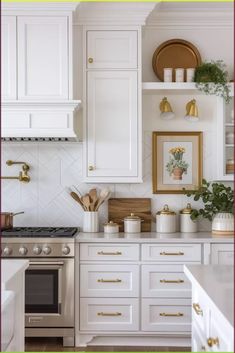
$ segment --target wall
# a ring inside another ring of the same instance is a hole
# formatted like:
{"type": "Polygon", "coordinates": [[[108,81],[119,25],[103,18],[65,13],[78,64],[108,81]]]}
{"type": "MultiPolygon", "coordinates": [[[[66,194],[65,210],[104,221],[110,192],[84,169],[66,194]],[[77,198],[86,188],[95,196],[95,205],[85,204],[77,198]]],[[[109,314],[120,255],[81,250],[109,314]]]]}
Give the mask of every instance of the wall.
{"type": "MultiPolygon", "coordinates": [[[[153,214],[167,202],[171,208],[177,211],[183,208],[189,200],[185,195],[153,195],[151,180],[151,137],[152,131],[203,131],[203,158],[204,178],[213,179],[213,173],[215,166],[215,160],[213,153],[215,142],[215,98],[202,95],[168,95],[169,100],[176,114],[176,120],[168,122],[160,121],[158,105],[163,95],[143,95],[143,167],[144,182],[140,184],[122,184],[94,185],[82,183],[82,143],[2,143],[2,175],[17,175],[19,170],[16,166],[6,167],[5,163],[6,159],[23,160],[31,165],[30,175],[32,180],[29,184],[23,184],[16,181],[2,180],[2,211],[19,211],[24,210],[26,214],[15,217],[15,225],[22,226],[82,226],[82,212],[79,206],[71,198],[68,194],[67,187],[75,184],[81,192],[85,192],[91,188],[108,186],[112,191],[112,197],[152,197],[152,208],[153,214]],[[183,119],[186,104],[191,98],[196,98],[198,104],[200,116],[200,122],[194,124],[187,122],[183,119]]],[[[158,18],[152,16],[149,20],[149,25],[143,29],[143,81],[157,81],[150,65],[153,53],[159,43],[172,38],[180,38],[188,40],[195,44],[201,53],[203,59],[223,59],[228,63],[230,74],[232,74],[233,56],[232,40],[233,32],[231,26],[199,26],[187,24],[181,21],[174,25],[170,25],[169,18],[164,22],[158,23],[158,18]]],[[[103,205],[100,214],[100,224],[107,220],[107,205],[103,205]]],[[[200,230],[210,229],[210,224],[204,221],[200,223],[200,230]]],[[[192,202],[193,206],[200,206],[192,202]]],[[[78,70],[76,76],[80,76],[78,70]]]]}

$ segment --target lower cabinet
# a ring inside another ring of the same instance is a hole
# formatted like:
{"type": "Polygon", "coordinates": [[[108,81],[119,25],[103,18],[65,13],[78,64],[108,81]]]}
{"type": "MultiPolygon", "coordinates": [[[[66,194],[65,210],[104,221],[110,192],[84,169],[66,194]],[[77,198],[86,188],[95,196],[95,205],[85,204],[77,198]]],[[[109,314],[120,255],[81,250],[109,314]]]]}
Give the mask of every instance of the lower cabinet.
{"type": "Polygon", "coordinates": [[[234,265],[234,245],[232,244],[212,244],[211,247],[211,264],[217,264],[230,265],[234,265]]]}

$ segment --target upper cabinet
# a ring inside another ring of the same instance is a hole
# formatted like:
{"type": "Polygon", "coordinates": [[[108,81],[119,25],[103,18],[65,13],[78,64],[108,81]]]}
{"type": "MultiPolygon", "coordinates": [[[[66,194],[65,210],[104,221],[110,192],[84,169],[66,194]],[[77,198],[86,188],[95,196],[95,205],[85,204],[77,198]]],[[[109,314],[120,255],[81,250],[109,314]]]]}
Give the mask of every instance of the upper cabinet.
{"type": "Polygon", "coordinates": [[[16,69],[17,65],[16,40],[16,16],[2,16],[1,23],[1,43],[2,47],[1,54],[1,84],[2,100],[15,100],[17,97],[16,69]]]}
{"type": "Polygon", "coordinates": [[[20,16],[17,20],[18,34],[18,100],[65,100],[69,98],[68,85],[68,21],[67,16],[55,17],[47,16],[20,16]]]}
{"type": "Polygon", "coordinates": [[[141,135],[142,131],[141,114],[141,87],[140,83],[141,75],[141,67],[139,63],[140,57],[138,50],[140,32],[136,27],[135,30],[87,30],[85,33],[85,55],[84,62],[86,62],[84,73],[85,97],[86,105],[85,112],[84,149],[85,153],[84,160],[84,176],[86,182],[142,182],[142,168],[141,164],[142,156],[141,135]]]}

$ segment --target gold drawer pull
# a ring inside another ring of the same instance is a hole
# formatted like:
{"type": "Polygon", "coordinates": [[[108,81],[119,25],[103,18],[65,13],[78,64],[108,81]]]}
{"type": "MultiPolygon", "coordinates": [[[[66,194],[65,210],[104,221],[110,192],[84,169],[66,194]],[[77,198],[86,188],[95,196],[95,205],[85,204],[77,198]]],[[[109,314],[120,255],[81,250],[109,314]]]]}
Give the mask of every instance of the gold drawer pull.
{"type": "Polygon", "coordinates": [[[215,345],[219,346],[219,341],[218,337],[214,338],[209,337],[207,340],[207,343],[209,347],[213,347],[211,346],[215,345]]]}
{"type": "Polygon", "coordinates": [[[162,313],[158,314],[161,316],[165,316],[165,317],[169,316],[174,317],[180,317],[184,316],[184,314],[179,312],[177,313],[162,313]]]}
{"type": "Polygon", "coordinates": [[[115,313],[109,312],[111,313],[107,312],[98,312],[97,315],[100,316],[120,316],[123,314],[119,312],[113,312],[115,313]]]}
{"type": "Polygon", "coordinates": [[[120,279],[98,279],[97,282],[100,283],[119,283],[123,281],[120,279]]]}
{"type": "Polygon", "coordinates": [[[176,280],[170,280],[162,279],[161,278],[160,283],[184,283],[184,280],[180,279],[176,280]]]}
{"type": "Polygon", "coordinates": [[[100,251],[96,254],[101,255],[122,255],[122,252],[118,251],[114,252],[108,252],[100,251]]]}
{"type": "Polygon", "coordinates": [[[164,252],[160,252],[160,255],[169,256],[169,255],[172,256],[184,255],[184,253],[179,251],[180,252],[174,253],[164,252]]]}
{"type": "Polygon", "coordinates": [[[88,59],[88,63],[93,63],[93,58],[89,57],[88,59]]]}
{"type": "Polygon", "coordinates": [[[193,303],[193,308],[197,315],[203,315],[203,311],[198,303],[193,303]]]}

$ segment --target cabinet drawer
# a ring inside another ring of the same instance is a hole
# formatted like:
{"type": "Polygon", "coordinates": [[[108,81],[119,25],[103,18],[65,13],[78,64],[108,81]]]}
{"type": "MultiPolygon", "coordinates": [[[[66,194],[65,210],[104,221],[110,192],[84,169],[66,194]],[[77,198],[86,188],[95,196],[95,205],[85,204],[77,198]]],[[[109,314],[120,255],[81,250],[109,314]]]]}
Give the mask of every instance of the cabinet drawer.
{"type": "Polygon", "coordinates": [[[139,297],[139,265],[100,265],[98,264],[90,265],[80,264],[80,291],[81,297],[139,297]]]}
{"type": "Polygon", "coordinates": [[[138,299],[115,298],[116,299],[102,298],[92,298],[88,299],[82,298],[80,300],[80,330],[82,331],[86,330],[99,331],[137,331],[139,328],[139,303],[138,299]]]}
{"type": "Polygon", "coordinates": [[[200,331],[205,333],[206,336],[208,334],[209,310],[205,296],[194,286],[193,285],[192,292],[192,318],[195,323],[200,330],[200,331]]]}
{"type": "Polygon", "coordinates": [[[197,261],[201,261],[201,245],[195,244],[156,244],[152,245],[148,244],[144,244],[142,247],[142,260],[147,261],[175,262],[181,262],[181,263],[197,261]]]}
{"type": "Polygon", "coordinates": [[[234,265],[234,245],[232,244],[212,244],[211,247],[211,264],[231,265],[234,265]]]}
{"type": "Polygon", "coordinates": [[[80,244],[80,257],[81,261],[85,260],[116,261],[134,261],[139,260],[139,244],[107,244],[104,243],[100,244],[80,244]]]}
{"type": "Polygon", "coordinates": [[[168,332],[191,332],[191,314],[190,299],[142,299],[142,330],[145,331],[168,332]]]}
{"type": "Polygon", "coordinates": [[[121,68],[124,69],[137,68],[137,31],[126,31],[116,30],[108,31],[100,30],[102,31],[97,31],[87,30],[87,56],[86,60],[87,64],[87,68],[92,69],[106,69],[110,68],[115,69],[121,68]]]}
{"type": "Polygon", "coordinates": [[[183,265],[142,265],[142,297],[176,297],[187,298],[191,297],[191,285],[185,274],[183,272],[183,265]]]}

